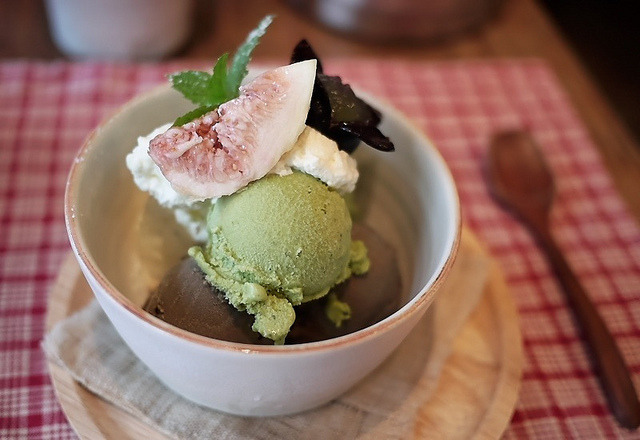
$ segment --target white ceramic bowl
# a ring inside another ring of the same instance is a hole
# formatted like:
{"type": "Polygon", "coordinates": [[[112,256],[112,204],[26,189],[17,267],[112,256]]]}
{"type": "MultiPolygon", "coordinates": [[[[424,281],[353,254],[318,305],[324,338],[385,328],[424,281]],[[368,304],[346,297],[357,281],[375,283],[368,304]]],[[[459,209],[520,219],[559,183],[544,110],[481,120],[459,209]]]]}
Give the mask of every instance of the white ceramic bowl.
{"type": "Polygon", "coordinates": [[[129,103],[88,137],[72,166],[66,188],[65,213],[68,235],[81,268],[97,299],[120,335],[138,357],[170,388],[194,402],[231,414],[265,416],[288,414],[307,410],[334,399],[362,379],[392,353],[423,315],[433,300],[456,255],[461,226],[459,201],[452,177],[434,146],[398,112],[370,97],[366,98],[384,112],[382,129],[395,143],[397,152],[384,154],[362,145],[356,152],[361,173],[357,198],[365,205],[364,220],[397,248],[403,283],[402,295],[406,305],[383,321],[355,333],[321,342],[286,346],[254,346],[209,339],[172,326],[144,312],[140,306],[164,272],[184,254],[189,244],[171,216],[136,188],[125,164],[125,157],[135,144],[137,137],[189,110],[193,106],[168,87],[161,87],[129,103]]]}

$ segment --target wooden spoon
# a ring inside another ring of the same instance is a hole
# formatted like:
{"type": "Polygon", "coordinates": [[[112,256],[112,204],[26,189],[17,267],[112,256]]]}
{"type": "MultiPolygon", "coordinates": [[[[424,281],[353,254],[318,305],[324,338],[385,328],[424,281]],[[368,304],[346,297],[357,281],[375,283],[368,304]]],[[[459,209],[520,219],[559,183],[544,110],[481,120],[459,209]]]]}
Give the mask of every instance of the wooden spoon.
{"type": "Polygon", "coordinates": [[[628,370],[613,338],[599,314],[559,249],[550,231],[549,218],[555,191],[553,177],[549,168],[532,138],[528,133],[520,131],[511,131],[498,134],[492,141],[488,159],[487,174],[490,188],[495,198],[520,217],[529,228],[546,254],[551,265],[566,294],[569,303],[591,351],[594,370],[600,373],[599,378],[609,402],[612,412],[620,424],[627,429],[634,429],[640,426],[640,403],[628,370]]]}

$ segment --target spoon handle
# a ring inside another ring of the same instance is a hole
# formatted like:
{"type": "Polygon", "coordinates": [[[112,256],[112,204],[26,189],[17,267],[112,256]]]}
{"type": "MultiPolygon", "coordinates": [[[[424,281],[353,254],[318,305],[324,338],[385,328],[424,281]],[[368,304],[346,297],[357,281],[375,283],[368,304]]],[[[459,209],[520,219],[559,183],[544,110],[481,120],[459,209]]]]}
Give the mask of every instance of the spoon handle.
{"type": "Polygon", "coordinates": [[[589,346],[592,351],[595,369],[600,372],[599,377],[604,390],[614,415],[621,425],[628,429],[634,429],[640,427],[640,404],[629,371],[617,346],[600,315],[584,290],[567,262],[548,229],[541,230],[536,227],[538,240],[544,249],[557,276],[567,295],[568,299],[589,346]]]}

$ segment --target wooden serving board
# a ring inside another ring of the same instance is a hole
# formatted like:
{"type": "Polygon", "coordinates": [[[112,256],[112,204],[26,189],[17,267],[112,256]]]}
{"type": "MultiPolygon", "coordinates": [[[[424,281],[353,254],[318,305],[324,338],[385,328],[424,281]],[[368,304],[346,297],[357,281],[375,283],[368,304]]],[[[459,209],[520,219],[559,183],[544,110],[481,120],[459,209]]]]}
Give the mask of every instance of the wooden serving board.
{"type": "MultiPolygon", "coordinates": [[[[436,380],[428,390],[429,396],[417,411],[411,413],[403,427],[393,427],[394,431],[400,430],[398,438],[488,439],[499,437],[509,423],[518,394],[522,364],[522,352],[520,332],[515,306],[497,264],[491,260],[484,294],[451,343],[450,349],[436,380]]],[[[167,437],[150,426],[97,396],[75,382],[66,370],[53,362],[49,362],[50,374],[61,405],[71,424],[82,439],[130,439],[167,437]]],[[[72,254],[65,259],[50,297],[46,326],[48,330],[61,320],[69,316],[89,303],[93,296],[72,254]]],[[[464,260],[471,253],[487,255],[473,234],[465,229],[458,261],[464,260]]],[[[383,419],[360,437],[366,438],[379,438],[387,427],[383,419]]],[[[427,351],[430,344],[412,336],[402,344],[419,344],[427,351]]],[[[365,381],[376,381],[381,376],[374,374],[365,381]]],[[[391,369],[394,361],[382,368],[391,369]]],[[[428,356],[424,369],[430,364],[428,356]]]]}

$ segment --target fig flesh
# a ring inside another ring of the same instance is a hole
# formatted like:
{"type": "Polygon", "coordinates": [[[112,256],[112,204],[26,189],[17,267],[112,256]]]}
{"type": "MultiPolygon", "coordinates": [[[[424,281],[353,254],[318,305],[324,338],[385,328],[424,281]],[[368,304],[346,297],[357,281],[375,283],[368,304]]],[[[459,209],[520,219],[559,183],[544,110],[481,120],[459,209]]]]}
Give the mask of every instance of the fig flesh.
{"type": "Polygon", "coordinates": [[[240,88],[240,95],[197,119],[179,127],[173,127],[152,140],[149,145],[149,154],[176,191],[197,199],[215,198],[231,194],[267,174],[285,152],[290,150],[305,126],[315,78],[316,60],[309,60],[267,71],[240,88]]]}

